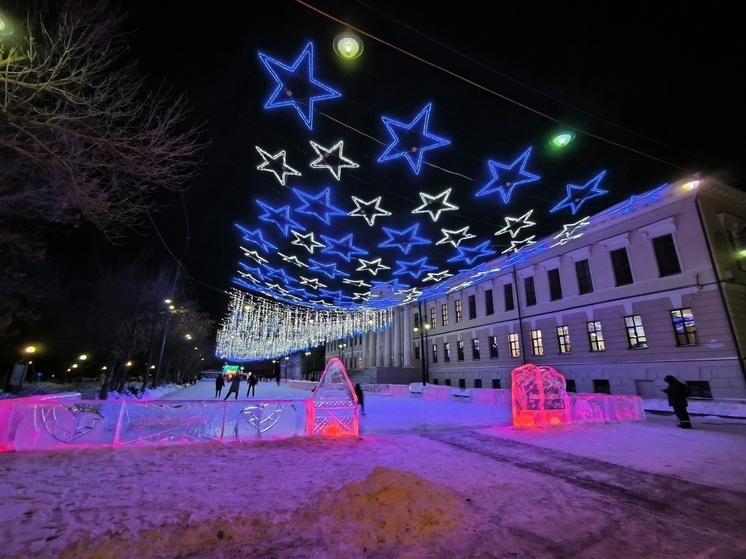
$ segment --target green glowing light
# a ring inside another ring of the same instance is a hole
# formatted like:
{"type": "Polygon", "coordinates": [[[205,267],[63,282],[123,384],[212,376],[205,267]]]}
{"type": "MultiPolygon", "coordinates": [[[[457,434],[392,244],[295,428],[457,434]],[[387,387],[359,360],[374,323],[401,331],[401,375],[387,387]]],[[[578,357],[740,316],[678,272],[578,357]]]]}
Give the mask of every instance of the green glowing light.
{"type": "Polygon", "coordinates": [[[575,135],[570,132],[564,132],[554,136],[551,141],[551,144],[557,147],[565,147],[574,139],[575,135]]]}
{"type": "Polygon", "coordinates": [[[361,39],[356,34],[349,32],[343,32],[335,37],[333,45],[335,53],[341,57],[347,59],[354,59],[360,56],[363,51],[363,44],[361,39]]]}

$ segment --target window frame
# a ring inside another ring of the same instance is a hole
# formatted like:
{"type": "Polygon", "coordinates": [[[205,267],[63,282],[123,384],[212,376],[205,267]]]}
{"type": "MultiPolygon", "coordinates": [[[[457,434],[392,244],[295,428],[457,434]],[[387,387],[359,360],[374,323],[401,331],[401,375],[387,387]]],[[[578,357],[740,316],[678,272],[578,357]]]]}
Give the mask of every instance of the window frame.
{"type": "Polygon", "coordinates": [[[477,318],[476,300],[476,295],[472,294],[468,296],[469,321],[477,318]]]}
{"type": "Polygon", "coordinates": [[[618,287],[626,285],[630,285],[634,283],[634,277],[632,273],[631,265],[628,252],[626,247],[620,247],[609,252],[615,279],[615,286],[618,287]]]}
{"type": "Polygon", "coordinates": [[[456,299],[455,302],[455,323],[461,323],[463,319],[462,303],[462,299],[456,299]]]}
{"type": "Polygon", "coordinates": [[[695,321],[693,315],[692,308],[671,309],[670,313],[677,347],[694,346],[700,345],[695,321]],[[691,327],[686,325],[687,319],[683,316],[687,310],[690,317],[691,327]],[[675,318],[675,312],[681,315],[679,319],[675,318]],[[681,331],[679,331],[679,324],[681,324],[681,331]]]}
{"type": "Polygon", "coordinates": [[[680,274],[682,270],[680,261],[675,241],[672,233],[662,235],[651,238],[651,243],[655,256],[656,262],[658,267],[659,277],[666,277],[680,274]]]}
{"type": "Polygon", "coordinates": [[[448,325],[448,304],[444,302],[441,306],[441,323],[443,327],[449,326],[448,325]]]}
{"type": "Polygon", "coordinates": [[[532,354],[534,356],[543,356],[544,354],[543,341],[541,329],[534,329],[530,331],[532,354]]]}
{"type": "Polygon", "coordinates": [[[485,298],[486,316],[490,316],[494,314],[494,305],[493,290],[488,288],[485,292],[485,298]]]}
{"type": "Polygon", "coordinates": [[[575,262],[575,269],[578,282],[579,295],[591,293],[594,291],[589,259],[583,259],[575,262]]]}
{"type": "Polygon", "coordinates": [[[569,327],[566,325],[560,325],[556,327],[556,332],[558,341],[559,351],[560,354],[567,354],[572,353],[572,345],[570,339],[569,327]]]}
{"type": "Polygon", "coordinates": [[[589,345],[591,352],[600,352],[605,351],[605,344],[602,327],[600,321],[586,321],[586,331],[588,335],[589,345]],[[593,330],[590,329],[592,325],[593,330]]]}
{"type": "Polygon", "coordinates": [[[465,359],[464,345],[463,340],[457,340],[457,361],[464,361],[465,359]]]}
{"type": "Polygon", "coordinates": [[[524,286],[526,303],[525,304],[526,307],[535,306],[537,302],[534,276],[528,276],[524,278],[524,286]]]}
{"type": "Polygon", "coordinates": [[[505,309],[506,312],[515,310],[515,296],[513,287],[513,283],[506,283],[503,289],[504,293],[504,297],[505,309]]]}
{"type": "Polygon", "coordinates": [[[628,346],[629,350],[647,349],[648,346],[641,315],[637,314],[624,316],[624,322],[628,346]]]}
{"type": "Polygon", "coordinates": [[[510,356],[513,358],[520,358],[520,341],[518,333],[508,333],[509,348],[510,356]]]}
{"type": "Polygon", "coordinates": [[[473,360],[481,360],[481,356],[479,340],[478,338],[473,338],[472,341],[472,350],[473,360]]]}
{"type": "Polygon", "coordinates": [[[493,335],[489,337],[490,343],[490,358],[493,359],[499,358],[499,351],[497,337],[493,335]]]}
{"type": "Polygon", "coordinates": [[[547,275],[549,284],[550,294],[550,300],[553,301],[561,300],[563,296],[560,272],[559,268],[555,268],[547,271],[547,275]]]}

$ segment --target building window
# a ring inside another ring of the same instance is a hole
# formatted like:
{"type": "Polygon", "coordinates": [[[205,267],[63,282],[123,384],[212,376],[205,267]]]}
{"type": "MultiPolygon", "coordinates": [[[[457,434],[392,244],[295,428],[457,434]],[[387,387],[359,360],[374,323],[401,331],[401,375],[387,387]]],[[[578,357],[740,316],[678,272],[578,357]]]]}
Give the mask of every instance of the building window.
{"type": "Polygon", "coordinates": [[[520,357],[520,352],[519,337],[517,333],[511,333],[509,335],[509,339],[510,357],[520,357]]]}
{"type": "Polygon", "coordinates": [[[419,313],[415,313],[413,318],[414,328],[419,328],[420,326],[420,317],[419,313]]]}
{"type": "Polygon", "coordinates": [[[566,384],[566,391],[575,393],[577,392],[575,379],[567,379],[565,380],[566,384]]]}
{"type": "Polygon", "coordinates": [[[589,261],[585,259],[574,263],[579,287],[579,294],[593,293],[593,287],[589,261]]]}
{"type": "Polygon", "coordinates": [[[492,388],[495,389],[500,389],[500,379],[491,379],[492,388]]]}
{"type": "Polygon", "coordinates": [[[646,338],[640,315],[625,316],[624,318],[627,334],[629,349],[634,349],[647,348],[646,338]]]}
{"type": "Polygon", "coordinates": [[[491,336],[489,337],[490,345],[490,358],[499,358],[498,349],[497,336],[491,336]]]}
{"type": "Polygon", "coordinates": [[[505,311],[511,311],[515,309],[515,305],[513,291],[513,283],[508,284],[504,285],[505,311]]]}
{"type": "Polygon", "coordinates": [[[419,345],[415,345],[414,350],[414,356],[415,360],[419,360],[420,358],[420,349],[419,345]]]}
{"type": "Polygon", "coordinates": [[[689,393],[690,397],[711,399],[713,398],[710,386],[709,381],[687,381],[686,383],[689,389],[689,393]]]}
{"type": "Polygon", "coordinates": [[[449,386],[451,386],[451,380],[452,379],[448,378],[444,380],[444,385],[449,386]]]}
{"type": "Polygon", "coordinates": [[[494,308],[493,293],[492,289],[485,290],[485,299],[486,315],[490,315],[494,314],[494,308]]]}
{"type": "Polygon", "coordinates": [[[433,344],[432,347],[432,363],[437,363],[438,361],[438,357],[437,344],[433,344]]]}
{"type": "Polygon", "coordinates": [[[560,354],[565,354],[571,352],[571,346],[568,326],[564,325],[556,327],[559,346],[559,350],[560,354]]]}
{"type": "Polygon", "coordinates": [[[610,253],[615,279],[617,286],[632,284],[633,280],[630,265],[626,248],[623,247],[619,249],[611,251],[610,253]]]}
{"type": "Polygon", "coordinates": [[[447,303],[443,303],[441,307],[442,326],[447,326],[448,324],[448,310],[447,303]]]}
{"type": "Polygon", "coordinates": [[[652,243],[659,271],[660,277],[675,275],[681,273],[681,269],[672,234],[668,234],[660,237],[653,238],[652,243]]]}
{"type": "Polygon", "coordinates": [[[444,343],[444,362],[450,362],[451,358],[450,349],[450,344],[451,343],[448,342],[444,343]]]}
{"type": "Polygon", "coordinates": [[[474,379],[474,388],[482,388],[482,379],[474,379]]]}
{"type": "Polygon", "coordinates": [[[526,306],[531,306],[536,305],[536,298],[534,278],[532,275],[528,277],[524,278],[524,282],[526,301],[526,306]]]}
{"type": "Polygon", "coordinates": [[[604,351],[605,347],[601,324],[599,321],[591,321],[586,323],[590,346],[590,351],[604,351]]]}
{"type": "Polygon", "coordinates": [[[432,381],[434,385],[438,385],[439,384],[439,380],[436,378],[432,380],[432,381]]]}
{"type": "Polygon", "coordinates": [[[543,355],[543,344],[541,330],[531,330],[530,335],[531,333],[532,353],[534,356],[538,356],[543,355]]]}
{"type": "Polygon", "coordinates": [[[459,298],[455,302],[455,319],[456,323],[460,323],[462,320],[462,302],[459,298]]]}
{"type": "Polygon", "coordinates": [[[464,344],[462,340],[458,340],[457,345],[457,360],[460,361],[464,361],[464,344]]]}
{"type": "Polygon", "coordinates": [[[469,313],[469,319],[471,320],[476,318],[477,316],[476,305],[476,296],[474,295],[469,295],[468,299],[469,313]]]}
{"type": "Polygon", "coordinates": [[[611,394],[610,385],[608,379],[593,379],[594,394],[595,393],[611,394]]]}
{"type": "Polygon", "coordinates": [[[475,337],[472,341],[473,356],[473,360],[480,360],[480,349],[479,340],[475,337]]]}
{"type": "Polygon", "coordinates": [[[696,327],[691,308],[671,310],[671,317],[675,331],[677,346],[696,345],[699,344],[696,327]]]}
{"type": "Polygon", "coordinates": [[[548,276],[550,291],[550,300],[554,301],[562,299],[562,290],[559,269],[553,269],[548,271],[548,276]]]}
{"type": "Polygon", "coordinates": [[[435,328],[436,326],[436,309],[437,308],[433,307],[430,310],[430,318],[431,328],[435,328]]]}
{"type": "Polygon", "coordinates": [[[458,385],[460,389],[465,389],[466,387],[466,382],[464,378],[458,380],[458,385]]]}

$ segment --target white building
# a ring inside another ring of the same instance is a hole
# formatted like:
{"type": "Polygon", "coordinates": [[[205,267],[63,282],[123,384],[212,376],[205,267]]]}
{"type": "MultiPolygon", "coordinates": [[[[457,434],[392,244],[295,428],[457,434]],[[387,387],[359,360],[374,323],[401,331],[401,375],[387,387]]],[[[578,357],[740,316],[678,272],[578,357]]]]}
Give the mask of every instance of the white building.
{"type": "Polygon", "coordinates": [[[327,355],[340,355],[349,369],[366,369],[379,382],[415,382],[427,376],[429,382],[467,388],[509,387],[511,370],[525,363],[552,366],[566,377],[569,390],[660,397],[664,376],[671,374],[689,383],[694,397],[746,398],[744,351],[746,344],[746,253],[738,253],[746,247],[746,194],[710,178],[692,177],[633,198],[565,228],[561,233],[491,262],[488,274],[459,284],[457,289],[398,310],[392,329],[355,335],[341,351],[336,342],[327,346],[327,355]],[[423,367],[421,345],[425,345],[426,361],[423,367]]]}

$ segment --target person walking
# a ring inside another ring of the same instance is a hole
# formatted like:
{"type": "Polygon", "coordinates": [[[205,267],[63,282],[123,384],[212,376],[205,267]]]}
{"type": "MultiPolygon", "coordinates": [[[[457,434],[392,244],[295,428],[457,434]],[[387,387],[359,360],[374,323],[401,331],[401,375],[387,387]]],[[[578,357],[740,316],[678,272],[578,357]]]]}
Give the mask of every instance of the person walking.
{"type": "Polygon", "coordinates": [[[233,393],[235,393],[235,399],[237,400],[239,395],[240,383],[240,376],[237,371],[233,376],[231,382],[228,392],[224,400],[227,400],[229,396],[233,393]]]}
{"type": "Polygon", "coordinates": [[[255,394],[255,385],[256,387],[258,377],[254,374],[250,372],[249,371],[249,375],[247,379],[248,383],[247,397],[250,396],[254,396],[255,394]]]}
{"type": "Polygon", "coordinates": [[[688,390],[688,386],[671,375],[667,375],[664,380],[669,386],[661,391],[667,394],[668,402],[673,408],[675,414],[679,421],[678,427],[685,429],[692,429],[690,418],[687,409],[688,404],[687,400],[688,390]]]}
{"type": "Polygon", "coordinates": [[[221,374],[216,377],[215,384],[215,391],[216,389],[215,397],[217,397],[221,396],[222,390],[225,384],[225,382],[222,374],[221,374]]]}
{"type": "Polygon", "coordinates": [[[362,415],[365,415],[364,398],[364,393],[360,384],[356,383],[354,387],[354,391],[357,397],[358,403],[360,407],[362,415]]]}

